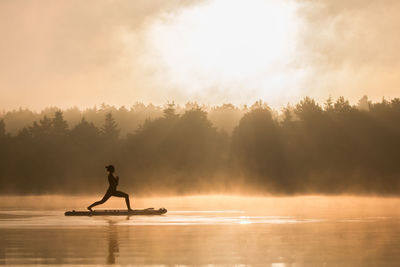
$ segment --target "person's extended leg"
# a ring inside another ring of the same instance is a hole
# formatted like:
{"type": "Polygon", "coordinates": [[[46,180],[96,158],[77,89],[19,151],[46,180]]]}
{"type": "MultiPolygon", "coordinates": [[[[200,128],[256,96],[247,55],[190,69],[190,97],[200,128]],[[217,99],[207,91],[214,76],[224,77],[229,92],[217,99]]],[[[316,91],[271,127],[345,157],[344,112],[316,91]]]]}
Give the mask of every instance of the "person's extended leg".
{"type": "Polygon", "coordinates": [[[95,206],[102,204],[108,200],[111,196],[110,192],[107,191],[106,193],[100,201],[95,202],[86,208],[91,211],[93,210],[91,209],[95,206]]]}
{"type": "Polygon", "coordinates": [[[128,210],[131,210],[130,204],[129,195],[121,191],[116,191],[111,195],[118,197],[124,197],[125,199],[128,210]]]}

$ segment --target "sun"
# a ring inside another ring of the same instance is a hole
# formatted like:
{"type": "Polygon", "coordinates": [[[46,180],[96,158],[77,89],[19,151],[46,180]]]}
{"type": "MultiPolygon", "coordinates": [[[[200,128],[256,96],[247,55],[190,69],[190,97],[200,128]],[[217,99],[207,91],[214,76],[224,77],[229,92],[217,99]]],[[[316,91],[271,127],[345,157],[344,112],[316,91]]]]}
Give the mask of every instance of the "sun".
{"type": "Polygon", "coordinates": [[[296,14],[297,6],[293,1],[271,0],[254,0],[250,1],[228,0],[214,0],[186,9],[179,13],[167,14],[151,26],[148,33],[148,42],[159,69],[166,81],[180,90],[190,99],[212,102],[228,101],[238,104],[263,98],[271,102],[295,94],[296,83],[301,75],[298,69],[291,67],[296,47],[296,37],[298,25],[296,14]]]}

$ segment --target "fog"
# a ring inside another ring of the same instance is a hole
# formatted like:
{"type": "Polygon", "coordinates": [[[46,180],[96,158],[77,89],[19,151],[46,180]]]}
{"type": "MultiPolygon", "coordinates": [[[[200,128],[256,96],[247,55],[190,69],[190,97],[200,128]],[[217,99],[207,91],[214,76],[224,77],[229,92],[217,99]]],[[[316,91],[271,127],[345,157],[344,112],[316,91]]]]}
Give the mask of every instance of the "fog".
{"type": "Polygon", "coordinates": [[[61,109],[47,115],[32,113],[40,118],[31,123],[29,118],[26,125],[16,133],[10,135],[6,129],[13,119],[23,118],[16,124],[23,125],[26,111],[13,111],[2,115],[7,119],[0,120],[0,193],[5,194],[90,194],[102,192],[108,187],[104,165],[115,164],[117,173],[121,178],[120,189],[140,195],[245,194],[268,195],[343,194],[380,195],[398,195],[400,191],[398,176],[400,172],[397,156],[400,149],[399,134],[400,100],[396,98],[373,103],[365,95],[355,106],[342,97],[335,100],[329,98],[322,105],[310,98],[305,98],[294,106],[289,106],[280,111],[274,110],[260,100],[251,106],[237,107],[228,104],[218,107],[199,106],[193,103],[181,108],[172,103],[164,107],[140,106],[130,109],[106,107],[89,112],[97,121],[98,127],[82,110],[69,118],[76,123],[69,126],[61,109]]]}
{"type": "MultiPolygon", "coordinates": [[[[85,2],[75,1],[43,1],[0,1],[0,32],[3,42],[0,43],[0,70],[2,74],[0,81],[0,109],[27,107],[38,110],[54,104],[65,108],[75,106],[85,107],[104,102],[121,105],[139,100],[149,102],[153,99],[146,97],[152,87],[151,83],[152,77],[141,56],[144,51],[143,36],[144,30],[151,21],[164,13],[173,14],[188,6],[194,5],[198,1],[89,1],[85,2]]],[[[159,91],[149,95],[154,97],[159,91]]]]}
{"type": "MultiPolygon", "coordinates": [[[[133,207],[137,209],[151,207],[168,207],[168,214],[160,216],[111,216],[65,217],[63,213],[66,209],[82,209],[97,196],[76,197],[57,195],[0,197],[0,243],[2,250],[2,264],[11,265],[39,264],[44,265],[108,265],[112,264],[123,265],[232,265],[289,266],[298,265],[367,266],[396,266],[399,260],[398,243],[399,230],[398,222],[400,198],[386,198],[343,196],[332,197],[320,196],[294,197],[245,197],[216,195],[180,197],[146,198],[133,197],[133,207]]],[[[111,198],[102,208],[121,208],[123,199],[111,198]]]]}
{"type": "Polygon", "coordinates": [[[378,1],[374,0],[357,0],[353,1],[337,0],[318,1],[312,0],[299,0],[301,7],[298,11],[303,23],[300,35],[299,55],[296,62],[302,66],[308,66],[311,70],[310,74],[304,81],[304,85],[309,89],[304,91],[305,95],[310,95],[317,99],[343,95],[351,101],[355,101],[360,94],[368,94],[371,99],[378,100],[384,96],[389,97],[398,97],[399,88],[399,56],[396,52],[400,42],[400,38],[396,31],[400,24],[400,20],[398,14],[400,10],[400,2],[393,0],[378,1]]]}
{"type": "Polygon", "coordinates": [[[304,0],[235,2],[222,0],[196,1],[56,1],[0,1],[0,35],[4,41],[0,43],[0,156],[0,194],[91,194],[103,191],[107,185],[105,165],[114,164],[121,179],[120,187],[139,195],[244,194],[275,195],[332,194],[398,195],[400,189],[398,155],[400,148],[399,134],[400,102],[398,96],[399,74],[398,54],[399,40],[398,30],[400,4],[396,1],[324,1],[304,0]]]}
{"type": "MultiPolygon", "coordinates": [[[[322,196],[318,195],[281,197],[271,196],[256,197],[252,196],[220,195],[207,195],[164,197],[138,197],[132,194],[132,207],[136,208],[161,207],[166,207],[171,211],[183,211],[204,212],[209,211],[246,212],[247,215],[258,214],[266,212],[275,216],[284,216],[308,218],[329,217],[349,218],[366,217],[372,216],[376,218],[380,216],[398,216],[398,212],[399,198],[364,197],[347,195],[333,196],[322,196]]],[[[64,210],[81,209],[98,198],[100,195],[78,196],[54,195],[30,196],[0,196],[0,208],[3,210],[51,210],[64,210]]],[[[100,207],[107,209],[120,208],[124,206],[124,201],[120,198],[111,198],[100,207]]]]}
{"type": "Polygon", "coordinates": [[[115,106],[131,105],[137,101],[161,105],[173,100],[183,104],[187,101],[196,101],[206,104],[220,105],[224,102],[238,104],[249,104],[260,98],[276,108],[284,106],[287,102],[296,103],[307,95],[321,102],[330,96],[334,97],[345,96],[353,105],[365,93],[374,101],[380,101],[382,97],[398,97],[399,76],[398,49],[400,38],[397,32],[400,22],[398,16],[400,4],[395,0],[319,1],[309,0],[277,1],[286,4],[274,5],[275,1],[264,1],[280,14],[288,15],[288,21],[283,21],[279,27],[272,26],[266,21],[253,21],[254,10],[260,2],[224,1],[219,0],[201,1],[87,1],[42,1],[0,1],[0,34],[3,41],[0,45],[0,72],[0,110],[16,109],[23,107],[38,111],[50,106],[55,106],[67,109],[76,106],[83,109],[105,102],[115,106]],[[199,39],[196,49],[176,40],[187,40],[187,34],[196,34],[196,27],[190,28],[191,24],[183,19],[197,9],[198,23],[206,22],[213,28],[221,29],[218,33],[203,32],[208,39],[199,39]],[[211,75],[199,77],[195,67],[192,71],[186,63],[196,66],[197,52],[201,52],[202,58],[213,57],[210,53],[223,44],[226,49],[220,49],[223,53],[231,52],[206,64],[220,67],[205,70],[211,75]],[[175,56],[167,65],[164,57],[154,50],[150,43],[160,42],[159,36],[148,37],[156,24],[163,28],[162,34],[175,56]],[[276,48],[290,44],[295,48],[288,61],[280,58],[267,70],[260,60],[277,54],[276,48]],[[277,39],[272,29],[295,29],[293,39],[277,39]],[[168,33],[169,25],[180,22],[188,28],[186,32],[168,33]],[[220,77],[214,73],[227,68],[234,68],[232,80],[220,77]],[[215,5],[219,8],[211,21],[206,7],[215,5]],[[187,82],[184,87],[167,74],[172,72],[187,82]],[[264,50],[250,51],[254,44],[266,44],[264,50]],[[239,62],[249,58],[249,52],[254,61],[241,66],[239,62]],[[237,76],[244,72],[252,74],[239,82],[237,76]],[[247,41],[243,47],[237,46],[243,39],[247,41]],[[177,63],[182,63],[181,71],[177,71],[177,63]],[[221,23],[230,18],[228,26],[221,23]],[[253,34],[241,36],[242,32],[253,34]],[[198,77],[195,81],[189,77],[198,77]]]}

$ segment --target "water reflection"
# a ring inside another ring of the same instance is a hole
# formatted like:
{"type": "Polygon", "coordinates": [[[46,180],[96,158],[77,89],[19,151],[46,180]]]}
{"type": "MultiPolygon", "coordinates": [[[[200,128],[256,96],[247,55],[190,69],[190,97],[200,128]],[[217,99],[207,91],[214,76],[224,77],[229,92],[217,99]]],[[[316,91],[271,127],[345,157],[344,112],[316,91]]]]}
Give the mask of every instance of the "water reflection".
{"type": "Polygon", "coordinates": [[[1,242],[0,240],[0,264],[3,265],[5,264],[5,244],[2,243],[5,241],[1,242]]]}
{"type": "Polygon", "coordinates": [[[193,212],[171,212],[168,216],[146,217],[102,217],[66,218],[60,213],[48,213],[29,217],[27,212],[14,212],[0,217],[0,264],[8,264],[87,265],[172,265],[249,265],[272,266],[339,266],[395,266],[400,260],[400,238],[399,217],[359,217],[323,219],[257,215],[245,213],[209,212],[193,212]]]}
{"type": "Polygon", "coordinates": [[[117,228],[116,226],[116,222],[110,219],[108,219],[108,226],[109,224],[108,231],[108,252],[107,263],[110,264],[115,264],[116,255],[119,251],[118,234],[117,228]]]}

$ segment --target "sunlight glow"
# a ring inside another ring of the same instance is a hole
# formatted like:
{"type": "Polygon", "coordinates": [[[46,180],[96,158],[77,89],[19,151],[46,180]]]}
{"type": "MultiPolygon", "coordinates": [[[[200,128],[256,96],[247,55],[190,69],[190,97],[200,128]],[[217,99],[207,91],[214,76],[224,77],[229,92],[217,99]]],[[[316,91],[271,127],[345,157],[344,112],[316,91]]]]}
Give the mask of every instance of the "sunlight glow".
{"type": "Polygon", "coordinates": [[[295,14],[297,7],[292,1],[268,0],[240,1],[216,0],[183,11],[179,14],[171,14],[167,15],[152,26],[149,32],[149,43],[161,66],[167,81],[179,88],[183,88],[188,96],[199,96],[198,100],[221,101],[218,97],[218,90],[224,90],[224,95],[234,100],[255,100],[260,97],[269,100],[276,100],[281,97],[293,95],[296,83],[303,73],[294,67],[292,63],[296,45],[296,36],[298,24],[295,14]]]}

